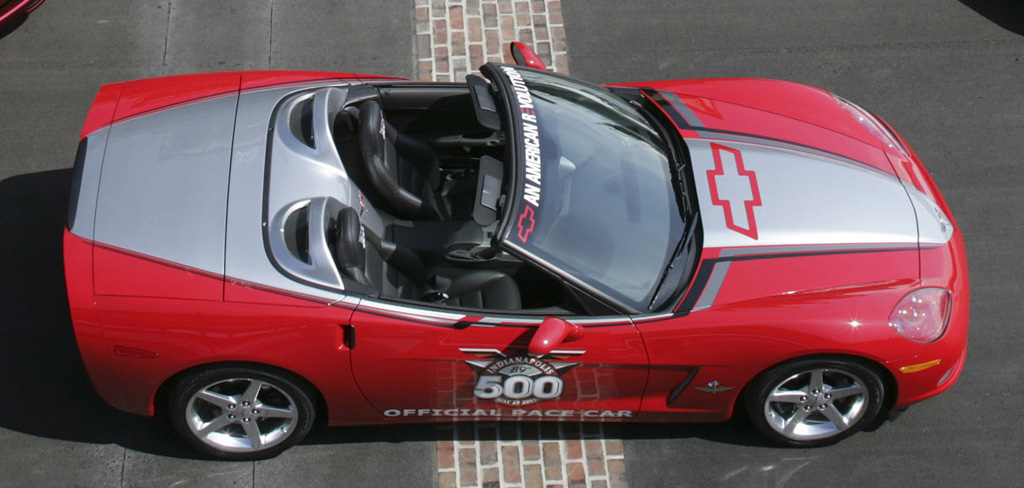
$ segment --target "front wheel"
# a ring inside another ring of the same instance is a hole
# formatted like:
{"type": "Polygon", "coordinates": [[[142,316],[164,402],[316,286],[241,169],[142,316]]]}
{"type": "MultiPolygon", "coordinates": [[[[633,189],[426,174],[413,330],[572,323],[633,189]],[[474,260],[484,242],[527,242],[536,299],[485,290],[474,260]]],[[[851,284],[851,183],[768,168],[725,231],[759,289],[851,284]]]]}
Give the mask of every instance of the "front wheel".
{"type": "Polygon", "coordinates": [[[753,424],[765,436],[779,443],[795,447],[816,447],[832,444],[853,434],[873,422],[881,410],[884,397],[884,387],[881,378],[872,369],[854,361],[843,359],[803,359],[777,366],[767,371],[754,380],[745,397],[747,410],[753,424]]]}
{"type": "Polygon", "coordinates": [[[216,367],[183,378],[171,391],[169,405],[170,420],[176,431],[192,446],[216,458],[231,460],[252,460],[272,457],[301,441],[313,425],[314,407],[309,392],[295,380],[286,375],[268,368],[250,367],[216,367]]]}

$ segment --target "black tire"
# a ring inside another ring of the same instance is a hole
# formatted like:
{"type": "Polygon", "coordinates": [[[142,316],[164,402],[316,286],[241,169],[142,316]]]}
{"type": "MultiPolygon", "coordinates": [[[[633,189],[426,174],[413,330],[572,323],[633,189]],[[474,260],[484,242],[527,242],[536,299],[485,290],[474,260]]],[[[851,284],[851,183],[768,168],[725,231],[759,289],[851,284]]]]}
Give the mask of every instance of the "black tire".
{"type": "Polygon", "coordinates": [[[214,458],[226,460],[255,460],[273,457],[301,441],[308,433],[314,422],[315,410],[311,394],[301,381],[284,372],[259,366],[222,366],[202,370],[181,379],[169,392],[168,413],[172,426],[188,444],[214,458]]]}
{"type": "Polygon", "coordinates": [[[885,394],[883,381],[873,369],[854,360],[839,358],[810,358],[796,360],[776,366],[759,375],[748,387],[744,399],[749,418],[755,427],[765,436],[775,442],[792,447],[817,447],[833,444],[861,430],[874,422],[882,408],[885,394]]]}

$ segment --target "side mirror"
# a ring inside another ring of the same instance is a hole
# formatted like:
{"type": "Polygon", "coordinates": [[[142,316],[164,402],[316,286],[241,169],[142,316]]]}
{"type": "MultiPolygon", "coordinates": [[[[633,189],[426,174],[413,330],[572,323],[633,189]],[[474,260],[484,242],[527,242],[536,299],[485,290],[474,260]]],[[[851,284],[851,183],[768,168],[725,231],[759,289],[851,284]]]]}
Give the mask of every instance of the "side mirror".
{"type": "Polygon", "coordinates": [[[546,70],[548,69],[543,63],[539,57],[531,48],[524,44],[519,42],[511,42],[510,48],[513,58],[517,65],[546,70]]]}
{"type": "Polygon", "coordinates": [[[564,342],[570,342],[582,339],[583,335],[583,327],[577,324],[571,323],[563,319],[556,317],[547,317],[540,325],[531,340],[528,347],[528,352],[531,356],[540,357],[548,354],[558,346],[564,342]]]}

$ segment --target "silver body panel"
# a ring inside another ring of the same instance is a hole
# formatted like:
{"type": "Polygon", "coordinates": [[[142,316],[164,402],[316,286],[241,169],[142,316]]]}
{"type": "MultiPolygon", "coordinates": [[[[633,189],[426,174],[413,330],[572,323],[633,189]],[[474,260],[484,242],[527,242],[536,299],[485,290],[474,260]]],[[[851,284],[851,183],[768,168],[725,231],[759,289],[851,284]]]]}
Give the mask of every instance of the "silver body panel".
{"type": "Polygon", "coordinates": [[[94,241],[216,274],[224,273],[224,230],[227,213],[227,196],[231,149],[237,96],[232,95],[181,106],[116,123],[110,127],[100,176],[95,213],[94,241]]]}
{"type": "Polygon", "coordinates": [[[690,150],[702,218],[705,248],[725,248],[841,245],[845,246],[942,244],[951,237],[951,226],[944,232],[940,229],[933,202],[915,189],[909,192],[898,178],[866,166],[790,149],[746,142],[688,139],[687,144],[690,150]],[[725,147],[736,152],[716,151],[715,146],[725,147]],[[922,234],[917,230],[920,218],[922,234]],[[731,212],[731,223],[726,214],[731,212]]]}
{"type": "Polygon", "coordinates": [[[360,205],[361,192],[347,175],[331,135],[331,126],[346,97],[346,86],[333,83],[307,87],[296,87],[245,92],[240,97],[235,131],[226,234],[225,273],[228,279],[334,300],[343,298],[343,286],[324,238],[312,238],[323,235],[323,226],[341,206],[350,206],[360,211],[362,224],[382,234],[384,225],[381,215],[371,208],[360,205]],[[303,262],[289,253],[283,239],[283,223],[291,213],[308,205],[310,219],[310,263],[303,262]],[[313,147],[297,136],[289,126],[289,116],[303,102],[313,103],[312,125],[313,147]],[[268,226],[266,246],[264,239],[264,216],[268,226]],[[269,165],[267,158],[268,146],[273,156],[269,165]],[[269,167],[269,179],[264,178],[269,167]]]}

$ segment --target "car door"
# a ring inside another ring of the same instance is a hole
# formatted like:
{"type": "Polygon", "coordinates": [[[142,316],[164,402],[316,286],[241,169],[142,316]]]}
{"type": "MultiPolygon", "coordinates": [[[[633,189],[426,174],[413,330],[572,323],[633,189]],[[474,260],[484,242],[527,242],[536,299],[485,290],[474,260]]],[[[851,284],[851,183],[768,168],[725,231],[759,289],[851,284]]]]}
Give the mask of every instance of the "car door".
{"type": "Polygon", "coordinates": [[[642,340],[635,326],[625,316],[556,318],[523,314],[490,314],[363,300],[351,318],[354,335],[351,362],[358,385],[370,402],[383,416],[399,421],[470,419],[476,420],[571,419],[629,420],[637,414],[647,378],[648,363],[642,340]]]}

